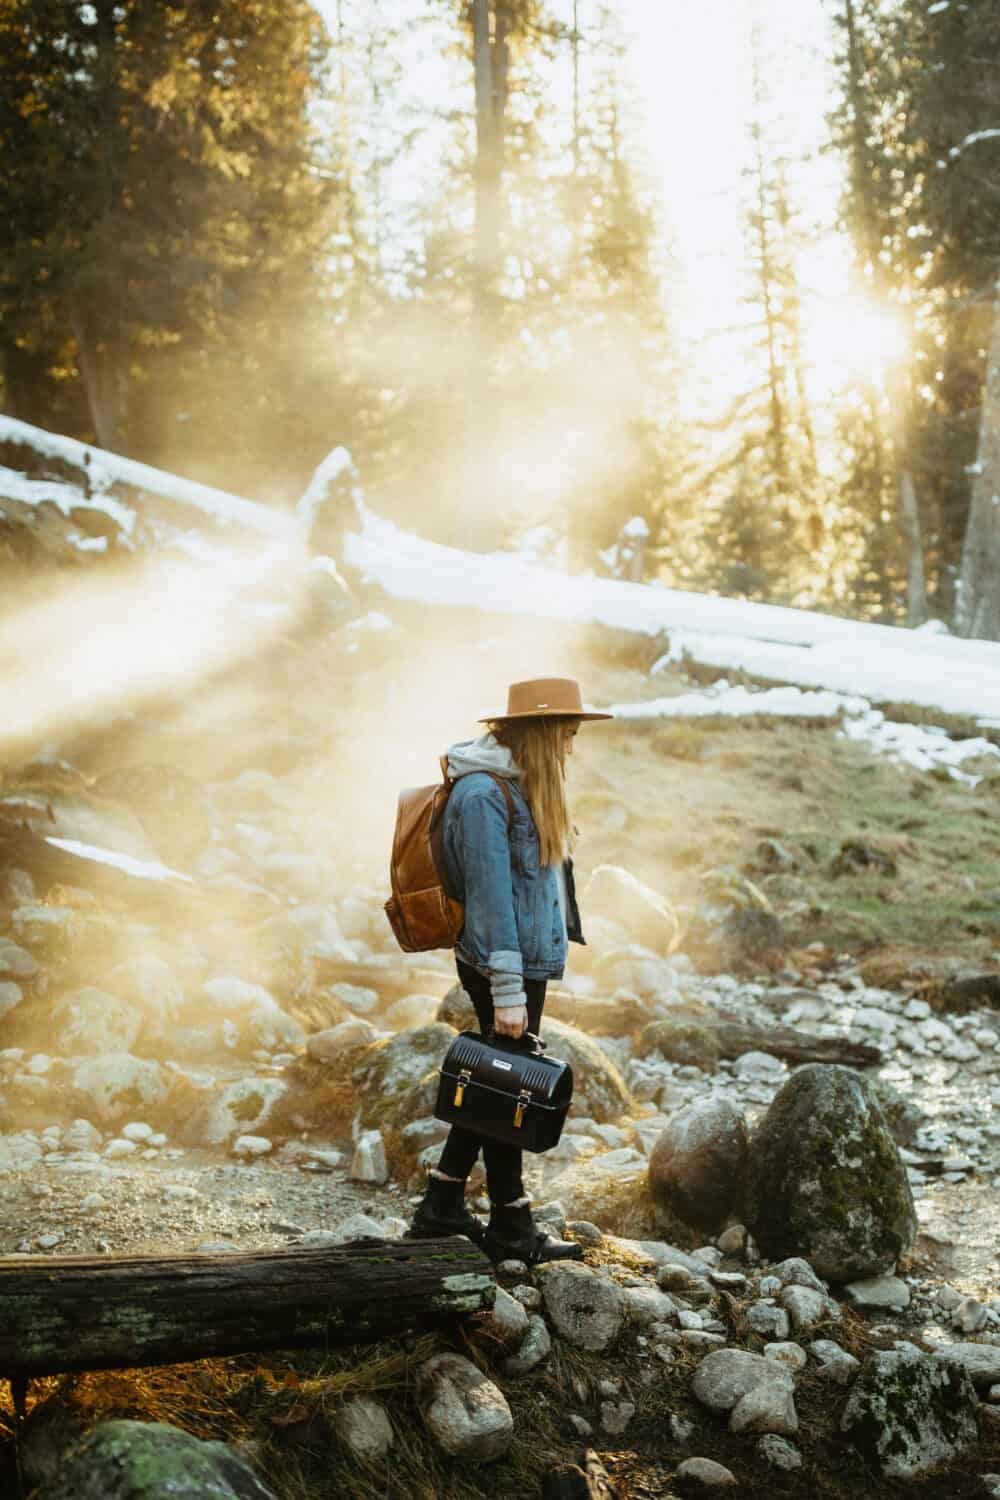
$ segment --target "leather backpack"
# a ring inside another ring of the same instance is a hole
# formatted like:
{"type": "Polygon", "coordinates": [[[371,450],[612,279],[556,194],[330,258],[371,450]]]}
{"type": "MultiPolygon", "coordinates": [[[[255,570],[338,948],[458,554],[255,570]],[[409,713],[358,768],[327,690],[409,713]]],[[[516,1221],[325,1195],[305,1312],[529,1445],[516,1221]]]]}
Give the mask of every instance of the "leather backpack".
{"type": "MultiPolygon", "coordinates": [[[[390,865],[391,896],[383,908],[399,945],[407,953],[454,947],[464,924],[464,906],[447,892],[443,872],[443,818],[453,784],[447,776],[447,756],[441,756],[442,781],[433,785],[404,790],[399,794],[390,865]]],[[[508,833],[513,822],[514,806],[509,786],[503,777],[487,772],[501,785],[508,807],[508,833]]]]}

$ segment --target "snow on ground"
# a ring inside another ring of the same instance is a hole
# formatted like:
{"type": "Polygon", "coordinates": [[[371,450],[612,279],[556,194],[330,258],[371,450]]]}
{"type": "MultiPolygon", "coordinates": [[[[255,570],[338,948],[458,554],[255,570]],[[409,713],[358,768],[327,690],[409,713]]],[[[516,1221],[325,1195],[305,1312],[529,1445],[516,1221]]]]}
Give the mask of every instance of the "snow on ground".
{"type": "Polygon", "coordinates": [[[644,635],[670,634],[670,660],[688,657],[723,670],[741,669],[768,681],[859,696],[874,702],[904,702],[978,720],[984,726],[1000,719],[1000,643],[953,638],[938,628],[915,630],[865,623],[817,613],[647,585],[557,573],[513,553],[477,554],[427,541],[359,507],[361,528],[345,538],[345,560],[392,596],[444,606],[476,607],[502,613],[599,623],[644,635]]]}
{"type": "Polygon", "coordinates": [[[860,696],[787,687],[752,691],[740,685],[732,686],[724,677],[706,690],[633,703],[612,704],[611,711],[619,718],[638,719],[769,716],[787,718],[832,718],[841,720],[841,735],[852,740],[868,742],[874,750],[899,763],[908,764],[924,771],[943,766],[953,778],[974,787],[982,777],[960,769],[964,761],[986,757],[1000,762],[1000,749],[983,737],[952,740],[944,729],[888,720],[885,715],[860,696]]]}

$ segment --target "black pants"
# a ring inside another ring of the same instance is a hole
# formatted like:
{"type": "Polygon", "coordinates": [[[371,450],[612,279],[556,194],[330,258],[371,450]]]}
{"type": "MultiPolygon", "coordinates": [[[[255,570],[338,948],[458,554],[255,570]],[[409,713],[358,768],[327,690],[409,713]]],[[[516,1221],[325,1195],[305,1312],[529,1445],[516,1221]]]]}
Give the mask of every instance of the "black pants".
{"type": "MultiPolygon", "coordinates": [[[[488,1193],[493,1203],[506,1204],[524,1195],[521,1148],[486,1137],[453,1123],[437,1166],[440,1172],[463,1181],[467,1178],[482,1148],[486,1172],[488,1193]]],[[[458,975],[475,1008],[480,1032],[484,1036],[493,1025],[493,1009],[489,979],[457,959],[458,975]]],[[[527,980],[523,983],[527,999],[528,1031],[538,1034],[546,991],[546,980],[527,980]]]]}

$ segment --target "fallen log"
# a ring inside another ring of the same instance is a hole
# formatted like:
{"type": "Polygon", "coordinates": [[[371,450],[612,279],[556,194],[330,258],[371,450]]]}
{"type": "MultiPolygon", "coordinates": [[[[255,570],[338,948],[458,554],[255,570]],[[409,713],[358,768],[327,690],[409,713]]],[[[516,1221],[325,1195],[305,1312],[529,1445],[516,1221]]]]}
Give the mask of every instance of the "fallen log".
{"type": "Polygon", "coordinates": [[[333,1347],[367,1342],[440,1327],[493,1306],[496,1284],[489,1261],[468,1239],[457,1237],[418,1241],[361,1240],[345,1246],[221,1254],[190,1254],[150,1257],[3,1258],[0,1262],[0,1375],[18,1383],[37,1376],[81,1370],[149,1366],[278,1348],[333,1347]]]}
{"type": "Polygon", "coordinates": [[[676,1011],[670,1018],[654,1021],[644,1028],[639,1038],[637,1050],[640,1056],[656,1050],[673,1061],[711,1067],[721,1059],[734,1059],[750,1051],[764,1052],[792,1063],[829,1063],[862,1068],[879,1064],[883,1056],[877,1047],[839,1037],[816,1037],[782,1026],[764,1027],[741,1021],[717,1018],[689,1012],[676,1011]]]}

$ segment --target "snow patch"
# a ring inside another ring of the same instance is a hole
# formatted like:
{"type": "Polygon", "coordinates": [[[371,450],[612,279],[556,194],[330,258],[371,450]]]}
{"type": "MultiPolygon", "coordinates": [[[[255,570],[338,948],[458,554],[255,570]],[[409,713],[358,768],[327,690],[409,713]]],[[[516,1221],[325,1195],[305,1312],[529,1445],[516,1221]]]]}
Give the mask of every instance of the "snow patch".
{"type": "MultiPolygon", "coordinates": [[[[617,718],[645,719],[650,718],[745,717],[764,715],[786,718],[832,718],[841,720],[840,736],[867,744],[896,763],[926,771],[943,766],[953,778],[973,788],[982,778],[960,768],[969,759],[986,758],[1000,761],[1000,749],[982,736],[953,740],[943,728],[891,721],[862,697],[828,691],[804,691],[793,686],[753,691],[722,679],[706,690],[630,704],[613,704],[610,710],[617,718]]],[[[667,658],[662,658],[653,667],[654,673],[667,658]]]]}
{"type": "Polygon", "coordinates": [[[120,853],[77,841],[48,836],[45,841],[79,857],[114,867],[133,877],[160,881],[170,879],[193,883],[189,876],[156,862],[145,861],[120,853]]]}

